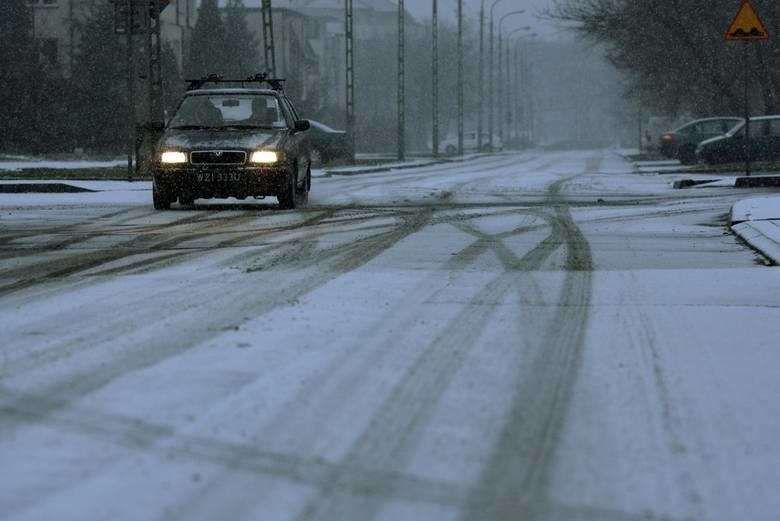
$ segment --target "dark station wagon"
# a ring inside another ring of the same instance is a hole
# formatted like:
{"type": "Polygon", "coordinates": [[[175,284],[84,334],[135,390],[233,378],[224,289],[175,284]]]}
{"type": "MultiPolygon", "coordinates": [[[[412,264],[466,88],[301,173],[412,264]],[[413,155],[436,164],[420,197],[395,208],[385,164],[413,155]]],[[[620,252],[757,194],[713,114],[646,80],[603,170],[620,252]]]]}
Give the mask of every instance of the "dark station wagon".
{"type": "MultiPolygon", "coordinates": [[[[710,164],[741,162],[747,160],[746,134],[744,121],[724,135],[704,141],[697,147],[697,155],[701,161],[710,164]]],[[[750,138],[748,143],[750,159],[754,161],[780,161],[780,115],[750,117],[749,130],[750,138]]]]}
{"type": "Polygon", "coordinates": [[[311,182],[310,149],[308,131],[311,123],[300,118],[293,105],[283,92],[281,80],[267,79],[263,74],[244,80],[226,80],[213,75],[192,83],[181,101],[176,113],[167,126],[155,153],[153,169],[153,204],[156,209],[169,209],[172,203],[191,204],[198,198],[238,198],[276,196],[281,208],[290,209],[307,203],[311,182]],[[206,87],[207,83],[222,84],[241,83],[241,88],[206,87]],[[267,83],[271,88],[246,88],[247,83],[267,83]]]}
{"type": "Polygon", "coordinates": [[[660,152],[667,157],[677,159],[683,164],[695,164],[697,160],[696,149],[699,143],[708,139],[724,135],[744,120],[739,117],[712,117],[710,118],[699,119],[689,122],[674,130],[663,133],[660,138],[660,152]]]}

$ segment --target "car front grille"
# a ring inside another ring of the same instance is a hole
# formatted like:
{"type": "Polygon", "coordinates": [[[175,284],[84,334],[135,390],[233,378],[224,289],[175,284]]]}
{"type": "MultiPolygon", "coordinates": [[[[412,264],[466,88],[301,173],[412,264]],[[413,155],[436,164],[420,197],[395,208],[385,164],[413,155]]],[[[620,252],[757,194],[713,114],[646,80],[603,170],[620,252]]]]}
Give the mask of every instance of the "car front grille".
{"type": "Polygon", "coordinates": [[[191,153],[191,163],[197,165],[240,165],[246,163],[246,152],[239,151],[215,150],[213,151],[195,151],[191,153]]]}

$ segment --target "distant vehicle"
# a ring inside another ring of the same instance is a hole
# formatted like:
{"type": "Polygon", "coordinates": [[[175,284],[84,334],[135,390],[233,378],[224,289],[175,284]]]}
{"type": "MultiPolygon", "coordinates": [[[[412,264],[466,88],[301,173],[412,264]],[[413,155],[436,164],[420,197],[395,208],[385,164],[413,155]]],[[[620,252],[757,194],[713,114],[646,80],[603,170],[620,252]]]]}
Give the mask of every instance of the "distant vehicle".
{"type": "Polygon", "coordinates": [[[292,103],[282,91],[281,80],[268,79],[262,74],[246,80],[229,80],[214,75],[192,82],[180,103],[176,113],[168,124],[156,150],[153,167],[153,202],[155,209],[166,210],[175,201],[185,205],[190,204],[197,198],[238,198],[276,196],[281,208],[290,209],[307,202],[311,184],[309,131],[310,121],[300,119],[292,103]],[[241,88],[206,88],[208,83],[221,84],[241,83],[241,88]],[[258,82],[258,88],[244,88],[245,83],[258,82]],[[266,82],[271,88],[260,88],[266,82]]]}
{"type": "Polygon", "coordinates": [[[329,162],[349,157],[349,145],[346,131],[334,129],[318,121],[310,120],[311,126],[309,133],[311,146],[311,152],[312,164],[316,167],[329,162]]]}
{"type": "MultiPolygon", "coordinates": [[[[724,135],[707,140],[701,143],[697,149],[697,155],[700,160],[709,164],[716,164],[745,161],[746,157],[745,136],[745,125],[744,121],[724,135]]],[[[750,118],[750,159],[757,161],[771,161],[780,160],[780,115],[773,115],[750,118]]]]}
{"type": "Polygon", "coordinates": [[[739,124],[743,122],[743,118],[737,117],[713,117],[691,121],[672,131],[664,132],[660,137],[660,145],[659,149],[662,155],[669,158],[677,159],[683,164],[695,164],[697,160],[696,155],[696,148],[702,141],[725,134],[739,124]]]}
{"type": "MultiPolygon", "coordinates": [[[[482,151],[487,152],[497,150],[499,151],[503,149],[503,144],[499,136],[493,135],[493,143],[491,148],[490,141],[490,134],[483,132],[481,141],[482,151]]],[[[478,151],[479,143],[477,137],[478,135],[476,131],[469,131],[464,132],[463,147],[464,151],[478,151]]],[[[439,143],[440,149],[449,155],[453,155],[457,153],[458,147],[458,136],[449,137],[439,143]]]]}

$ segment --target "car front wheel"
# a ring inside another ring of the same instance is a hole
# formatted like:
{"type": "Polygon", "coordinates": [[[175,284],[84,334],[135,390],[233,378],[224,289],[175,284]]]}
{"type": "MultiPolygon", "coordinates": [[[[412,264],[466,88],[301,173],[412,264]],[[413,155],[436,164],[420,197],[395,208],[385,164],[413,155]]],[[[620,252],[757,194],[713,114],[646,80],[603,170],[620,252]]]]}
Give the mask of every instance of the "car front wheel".
{"type": "Polygon", "coordinates": [[[159,188],[156,182],[153,182],[153,205],[156,210],[170,210],[171,201],[171,196],[166,191],[159,188]]]}
{"type": "Polygon", "coordinates": [[[311,184],[311,169],[308,167],[306,177],[300,188],[299,189],[296,185],[295,190],[296,206],[305,207],[308,203],[308,196],[311,184]]]}
{"type": "Polygon", "coordinates": [[[294,209],[296,206],[297,193],[296,176],[295,172],[291,172],[287,177],[285,185],[277,196],[278,201],[281,209],[294,209]]]}

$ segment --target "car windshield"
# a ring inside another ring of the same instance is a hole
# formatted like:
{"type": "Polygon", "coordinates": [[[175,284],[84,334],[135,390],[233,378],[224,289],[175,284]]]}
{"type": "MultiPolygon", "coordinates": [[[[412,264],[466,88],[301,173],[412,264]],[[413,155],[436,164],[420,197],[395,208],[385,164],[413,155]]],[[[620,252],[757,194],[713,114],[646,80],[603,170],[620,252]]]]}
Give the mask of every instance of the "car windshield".
{"type": "Polygon", "coordinates": [[[216,94],[212,95],[192,95],[185,98],[168,127],[176,129],[244,128],[286,128],[286,122],[276,97],[272,95],[244,94],[237,95],[231,94],[216,94]]]}
{"type": "MultiPolygon", "coordinates": [[[[731,136],[740,136],[738,137],[744,136],[744,123],[742,120],[730,129],[726,135],[731,136]]],[[[752,129],[756,122],[751,122],[751,127],[752,129]]]]}
{"type": "Polygon", "coordinates": [[[732,134],[730,133],[735,132],[744,125],[742,120],[733,120],[735,121],[731,121],[727,122],[728,128],[727,134],[732,134]]]}

